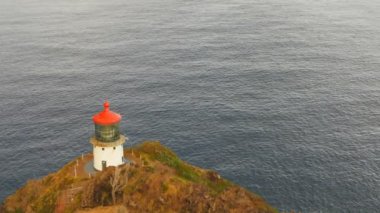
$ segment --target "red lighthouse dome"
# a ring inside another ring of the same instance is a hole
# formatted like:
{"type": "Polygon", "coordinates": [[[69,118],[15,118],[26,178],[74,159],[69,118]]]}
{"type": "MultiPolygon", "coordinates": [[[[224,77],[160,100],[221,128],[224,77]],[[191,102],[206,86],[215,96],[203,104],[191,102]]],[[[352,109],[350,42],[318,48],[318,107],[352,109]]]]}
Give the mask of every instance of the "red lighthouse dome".
{"type": "Polygon", "coordinates": [[[110,125],[118,123],[121,121],[121,115],[110,110],[110,105],[108,101],[104,102],[104,107],[103,111],[100,112],[93,116],[93,120],[95,124],[102,125],[110,125]]]}

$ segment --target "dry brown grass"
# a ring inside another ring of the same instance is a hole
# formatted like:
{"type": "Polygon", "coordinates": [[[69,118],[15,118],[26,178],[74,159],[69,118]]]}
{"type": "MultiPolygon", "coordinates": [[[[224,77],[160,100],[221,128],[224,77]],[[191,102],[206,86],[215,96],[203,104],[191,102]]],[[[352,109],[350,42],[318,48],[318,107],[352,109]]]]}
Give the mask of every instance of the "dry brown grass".
{"type": "Polygon", "coordinates": [[[83,169],[86,162],[91,159],[91,155],[86,155],[84,160],[78,159],[78,176],[74,177],[74,169],[77,159],[69,163],[60,170],[41,179],[30,181],[15,193],[7,198],[5,202],[5,209],[9,212],[73,212],[77,211],[84,212],[115,212],[122,205],[122,211],[131,212],[277,212],[260,197],[222,178],[214,171],[202,169],[191,165],[178,158],[175,153],[163,146],[158,141],[149,141],[125,150],[125,156],[135,163],[131,166],[120,166],[120,178],[128,179],[122,190],[115,191],[115,200],[112,199],[112,187],[109,180],[115,174],[113,166],[99,173],[90,179],[83,169]],[[114,202],[117,206],[111,206],[114,202]]]}

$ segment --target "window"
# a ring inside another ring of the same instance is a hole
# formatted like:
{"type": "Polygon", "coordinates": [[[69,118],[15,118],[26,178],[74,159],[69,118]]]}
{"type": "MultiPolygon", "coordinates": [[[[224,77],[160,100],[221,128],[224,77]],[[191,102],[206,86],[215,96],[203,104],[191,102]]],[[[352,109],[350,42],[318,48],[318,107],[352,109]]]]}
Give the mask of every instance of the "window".
{"type": "Polygon", "coordinates": [[[95,135],[97,140],[104,142],[112,142],[118,140],[120,137],[119,128],[119,124],[107,125],[101,125],[95,124],[95,135]]]}

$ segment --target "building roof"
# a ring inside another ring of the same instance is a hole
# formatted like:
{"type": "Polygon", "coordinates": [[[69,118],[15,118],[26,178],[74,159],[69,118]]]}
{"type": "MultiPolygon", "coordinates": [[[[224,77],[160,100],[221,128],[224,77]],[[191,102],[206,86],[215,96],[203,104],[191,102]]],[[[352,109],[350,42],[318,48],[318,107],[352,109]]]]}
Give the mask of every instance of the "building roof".
{"type": "Polygon", "coordinates": [[[108,101],[105,101],[104,103],[104,107],[103,111],[100,112],[93,116],[93,120],[95,124],[104,125],[109,125],[117,123],[121,121],[121,115],[110,110],[110,105],[108,101]]]}

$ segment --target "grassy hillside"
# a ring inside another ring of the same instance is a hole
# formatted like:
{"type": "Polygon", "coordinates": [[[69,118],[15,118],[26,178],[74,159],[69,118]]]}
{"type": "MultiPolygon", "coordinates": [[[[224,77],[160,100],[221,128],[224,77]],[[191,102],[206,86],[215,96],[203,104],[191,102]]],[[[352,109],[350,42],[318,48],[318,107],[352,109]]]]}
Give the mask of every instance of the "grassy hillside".
{"type": "Polygon", "coordinates": [[[191,165],[178,158],[176,154],[156,141],[149,141],[125,150],[125,156],[133,162],[116,168],[110,167],[91,176],[85,172],[84,165],[93,158],[91,154],[75,159],[58,171],[38,180],[31,180],[4,201],[3,211],[8,212],[278,212],[260,197],[246,190],[219,176],[215,171],[202,169],[191,165]],[[113,200],[111,179],[119,181],[114,181],[119,188],[115,191],[113,200]],[[75,178],[74,173],[75,168],[77,173],[75,178]]]}

